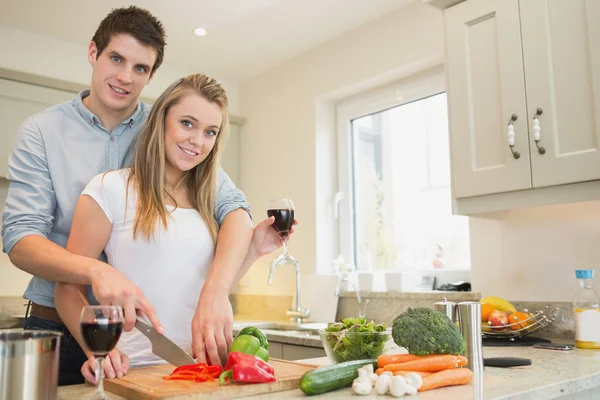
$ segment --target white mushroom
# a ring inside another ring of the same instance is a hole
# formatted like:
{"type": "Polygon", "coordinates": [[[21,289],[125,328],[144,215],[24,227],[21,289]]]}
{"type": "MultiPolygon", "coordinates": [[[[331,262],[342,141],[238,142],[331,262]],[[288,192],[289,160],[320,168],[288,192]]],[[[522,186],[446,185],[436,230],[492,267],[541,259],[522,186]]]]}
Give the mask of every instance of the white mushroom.
{"type": "Polygon", "coordinates": [[[382,395],[383,395],[389,392],[390,384],[392,380],[393,376],[391,376],[385,373],[383,373],[383,374],[379,376],[377,381],[375,385],[375,390],[377,394],[382,395]]]}
{"type": "Polygon", "coordinates": [[[399,375],[395,376],[392,377],[390,384],[390,394],[394,397],[401,397],[405,395],[406,393],[406,387],[408,386],[403,376],[399,375]]]}
{"type": "Polygon", "coordinates": [[[393,377],[390,383],[390,394],[394,397],[400,397],[406,395],[413,395],[417,394],[417,389],[407,383],[405,377],[398,375],[393,377]]]}
{"type": "Polygon", "coordinates": [[[368,372],[362,367],[357,370],[358,374],[358,378],[367,378],[368,376],[368,372]]]}
{"type": "Polygon", "coordinates": [[[360,395],[367,395],[371,393],[372,389],[372,387],[371,382],[369,378],[363,376],[363,377],[356,378],[353,382],[352,389],[355,394],[360,395]]]}
{"type": "Polygon", "coordinates": [[[367,377],[371,382],[372,387],[374,387],[378,379],[378,375],[373,372],[373,366],[372,364],[368,364],[358,369],[359,377],[367,377]]]}
{"type": "Polygon", "coordinates": [[[411,372],[412,373],[408,373],[405,377],[407,383],[416,389],[419,389],[422,385],[422,378],[419,374],[411,372]]]}
{"type": "Polygon", "coordinates": [[[416,395],[418,391],[415,387],[407,383],[405,387],[406,393],[408,395],[416,395]]]}

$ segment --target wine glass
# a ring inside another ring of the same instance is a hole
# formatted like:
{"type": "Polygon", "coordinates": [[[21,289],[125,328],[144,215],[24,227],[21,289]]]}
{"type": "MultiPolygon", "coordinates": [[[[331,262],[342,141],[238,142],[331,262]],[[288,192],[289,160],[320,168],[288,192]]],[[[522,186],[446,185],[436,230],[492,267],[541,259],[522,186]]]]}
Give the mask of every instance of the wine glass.
{"type": "Polygon", "coordinates": [[[276,264],[280,265],[288,263],[295,263],[296,261],[293,257],[289,255],[287,247],[287,242],[291,228],[292,228],[294,220],[295,209],[291,199],[287,198],[283,198],[281,199],[273,200],[268,203],[267,212],[268,217],[274,217],[275,221],[272,225],[274,229],[278,232],[283,241],[283,246],[284,252],[276,260],[276,264]]]}
{"type": "Polygon", "coordinates": [[[103,388],[103,382],[104,360],[110,351],[114,349],[122,333],[124,320],[123,311],[122,307],[118,306],[85,306],[82,310],[80,317],[80,323],[82,336],[87,348],[95,357],[96,361],[95,370],[96,390],[91,399],[96,400],[101,400],[106,398],[103,388]]]}

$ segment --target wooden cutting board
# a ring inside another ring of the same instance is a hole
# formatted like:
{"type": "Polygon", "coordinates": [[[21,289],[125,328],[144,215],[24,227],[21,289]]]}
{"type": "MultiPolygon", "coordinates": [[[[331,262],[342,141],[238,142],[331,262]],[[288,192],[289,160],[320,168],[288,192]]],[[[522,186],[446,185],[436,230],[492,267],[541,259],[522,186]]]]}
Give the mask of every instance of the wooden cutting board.
{"type": "Polygon", "coordinates": [[[175,367],[171,365],[163,365],[132,369],[128,371],[127,375],[119,379],[104,379],[104,386],[106,390],[131,400],[192,400],[209,398],[214,399],[229,399],[295,389],[299,388],[299,380],[304,373],[318,367],[314,365],[306,364],[270,358],[269,363],[274,367],[276,382],[257,384],[251,384],[229,383],[224,386],[219,386],[218,381],[198,383],[185,381],[164,381],[162,377],[171,373],[175,367]]]}

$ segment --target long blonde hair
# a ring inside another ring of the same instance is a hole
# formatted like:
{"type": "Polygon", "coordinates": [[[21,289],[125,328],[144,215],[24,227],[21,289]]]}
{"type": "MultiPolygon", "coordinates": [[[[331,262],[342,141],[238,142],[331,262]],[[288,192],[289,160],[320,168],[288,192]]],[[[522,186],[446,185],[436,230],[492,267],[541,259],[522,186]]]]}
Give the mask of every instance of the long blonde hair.
{"type": "Polygon", "coordinates": [[[170,107],[178,103],[182,98],[190,93],[194,93],[219,106],[222,113],[222,123],[213,148],[205,160],[194,168],[186,172],[180,184],[184,184],[193,207],[198,210],[206,224],[215,245],[218,232],[218,225],[214,217],[214,207],[217,189],[217,175],[220,162],[220,152],[229,130],[228,103],[226,92],[216,80],[201,74],[194,74],[181,79],[172,84],[159,98],[152,108],[146,124],[137,138],[129,177],[127,183],[128,187],[133,182],[138,201],[134,224],[134,239],[140,234],[149,241],[153,236],[159,222],[167,230],[167,219],[171,215],[167,212],[165,198],[167,197],[165,175],[165,162],[166,158],[164,145],[165,135],[165,118],[170,107]]]}

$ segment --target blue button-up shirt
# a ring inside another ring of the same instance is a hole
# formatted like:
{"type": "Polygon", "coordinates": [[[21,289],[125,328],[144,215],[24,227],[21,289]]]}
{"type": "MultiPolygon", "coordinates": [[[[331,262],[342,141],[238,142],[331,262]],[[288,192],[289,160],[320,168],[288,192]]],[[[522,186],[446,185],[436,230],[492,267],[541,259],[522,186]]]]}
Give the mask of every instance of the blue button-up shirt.
{"type": "MultiPolygon", "coordinates": [[[[103,172],[127,167],[131,159],[133,141],[148,117],[150,107],[140,102],[132,115],[110,132],[103,127],[97,117],[83,105],[82,99],[89,95],[89,90],[84,90],[74,100],[51,107],[43,112],[30,117],[22,124],[9,160],[8,171],[9,189],[2,219],[3,252],[9,253],[17,242],[27,235],[40,235],[63,247],[66,246],[76,205],[81,193],[92,177],[103,172]]],[[[241,208],[249,211],[249,206],[243,193],[237,189],[228,176],[220,168],[218,178],[218,190],[215,208],[215,218],[220,226],[228,212],[241,208]]],[[[41,305],[54,307],[54,283],[39,277],[32,277],[23,297],[41,305]]],[[[88,298],[93,301],[89,287],[88,298]]]]}

